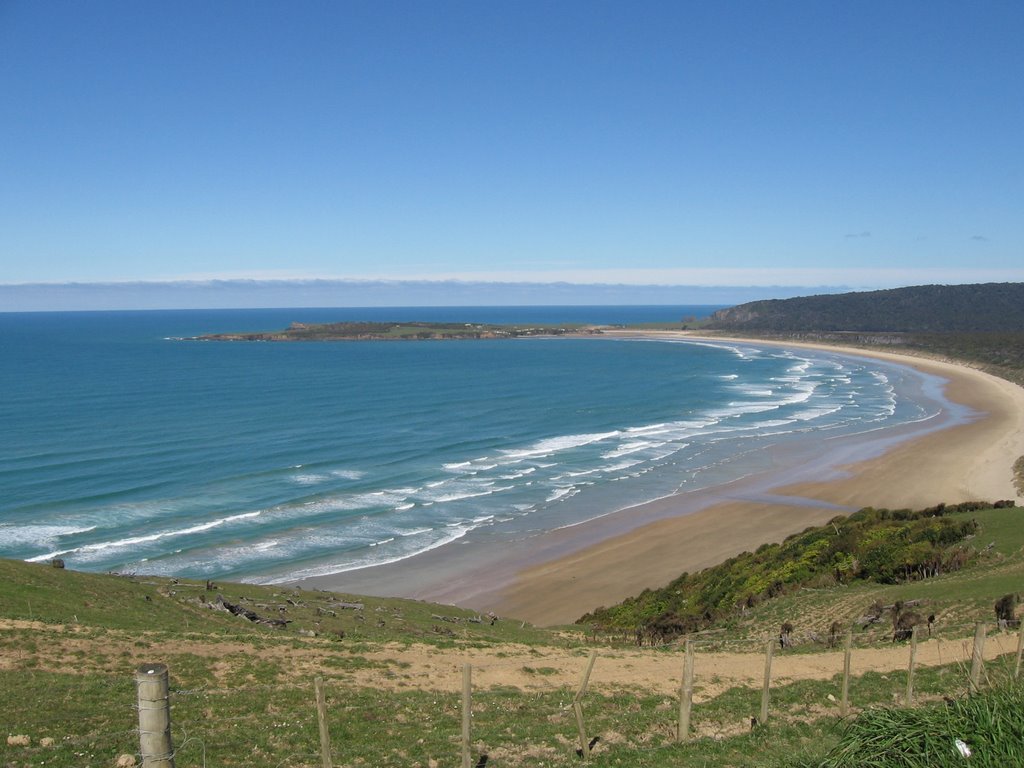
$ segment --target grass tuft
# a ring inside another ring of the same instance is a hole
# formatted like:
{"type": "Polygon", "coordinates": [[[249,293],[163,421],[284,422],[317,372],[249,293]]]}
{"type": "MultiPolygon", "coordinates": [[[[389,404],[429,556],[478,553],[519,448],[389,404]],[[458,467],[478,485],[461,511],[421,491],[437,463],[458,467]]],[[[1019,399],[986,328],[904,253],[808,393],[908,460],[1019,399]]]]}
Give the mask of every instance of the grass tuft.
{"type": "Polygon", "coordinates": [[[1008,683],[991,690],[964,698],[912,709],[876,708],[866,710],[850,722],[836,747],[818,765],[822,768],[838,768],[855,765],[870,768],[943,768],[947,766],[1004,766],[1024,764],[1024,687],[1018,683],[1008,683]],[[958,741],[966,747],[959,749],[958,741]]]}

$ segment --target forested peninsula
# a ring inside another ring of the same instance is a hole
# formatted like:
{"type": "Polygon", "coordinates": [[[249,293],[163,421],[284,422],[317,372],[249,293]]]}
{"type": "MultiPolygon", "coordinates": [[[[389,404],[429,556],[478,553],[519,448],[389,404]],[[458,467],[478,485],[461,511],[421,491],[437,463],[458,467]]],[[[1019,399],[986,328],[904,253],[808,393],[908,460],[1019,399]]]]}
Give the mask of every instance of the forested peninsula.
{"type": "Polygon", "coordinates": [[[804,341],[888,349],[900,352],[952,358],[1020,384],[1024,384],[1024,283],[990,283],[963,285],[927,285],[885,290],[757,301],[714,312],[704,329],[769,339],[804,341]]]}

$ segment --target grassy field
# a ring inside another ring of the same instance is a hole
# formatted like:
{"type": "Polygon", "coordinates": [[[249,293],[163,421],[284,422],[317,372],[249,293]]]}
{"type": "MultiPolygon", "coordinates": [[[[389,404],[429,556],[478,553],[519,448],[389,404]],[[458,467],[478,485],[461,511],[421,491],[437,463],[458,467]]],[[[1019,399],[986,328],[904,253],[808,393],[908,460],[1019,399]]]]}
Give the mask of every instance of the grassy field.
{"type": "MultiPolygon", "coordinates": [[[[203,582],[76,573],[47,566],[0,561],[0,719],[7,736],[29,736],[29,746],[0,743],[0,766],[113,766],[118,756],[139,751],[133,673],[141,663],[162,662],[170,668],[173,731],[178,766],[320,766],[319,743],[312,678],[324,677],[334,765],[437,768],[460,765],[460,676],[463,663],[474,664],[472,759],[493,766],[578,766],[577,728],[571,704],[590,650],[584,627],[540,629],[504,617],[494,623],[470,611],[406,600],[367,598],[277,587],[219,584],[209,591],[203,582]],[[261,625],[216,609],[217,595],[262,617],[289,620],[285,628],[261,625]]],[[[604,642],[583,707],[588,735],[597,738],[590,764],[597,766],[807,766],[819,764],[847,731],[839,713],[839,667],[805,676],[781,675],[771,694],[770,722],[751,729],[750,720],[761,709],[760,650],[784,620],[795,624],[798,647],[777,652],[777,664],[810,665],[827,651],[821,637],[836,618],[854,626],[855,646],[864,653],[893,654],[898,663],[878,672],[858,667],[849,692],[858,712],[901,702],[906,688],[906,647],[894,647],[884,621],[864,628],[856,621],[874,601],[915,600],[937,617],[933,632],[954,649],[979,620],[993,622],[993,601],[1019,587],[1024,570],[1022,510],[970,512],[982,526],[971,544],[983,553],[978,565],[949,576],[907,584],[810,590],[766,602],[733,622],[701,636],[693,723],[696,740],[677,745],[679,646],[650,649],[604,642]]],[[[966,693],[966,670],[962,661],[919,667],[915,681],[916,701],[926,704],[966,693]]],[[[1013,652],[987,665],[986,686],[1012,676],[1013,652]]],[[[1017,636],[1004,634],[1000,646],[1013,651],[1017,636]]]]}

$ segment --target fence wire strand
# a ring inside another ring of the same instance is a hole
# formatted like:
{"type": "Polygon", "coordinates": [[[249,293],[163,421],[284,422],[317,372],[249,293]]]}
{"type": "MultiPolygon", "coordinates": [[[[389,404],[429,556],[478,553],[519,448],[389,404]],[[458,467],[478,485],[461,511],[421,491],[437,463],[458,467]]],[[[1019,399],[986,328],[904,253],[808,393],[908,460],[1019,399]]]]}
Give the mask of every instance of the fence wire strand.
{"type": "MultiPolygon", "coordinates": [[[[551,715],[567,715],[573,708],[574,696],[588,663],[587,650],[579,649],[499,659],[470,651],[463,654],[453,652],[447,659],[453,670],[459,670],[463,663],[471,663],[475,679],[513,671],[528,677],[529,689],[518,694],[533,699],[537,704],[552,708],[551,715]],[[550,696],[562,697],[559,702],[542,703],[550,696]]],[[[662,658],[675,686],[681,682],[684,642],[676,641],[658,646],[597,646],[598,659],[591,681],[601,690],[615,689],[615,684],[601,683],[602,668],[642,657],[662,658]]],[[[193,697],[244,697],[259,693],[288,691],[312,693],[312,681],[302,681],[223,687],[171,688],[167,701],[173,712],[175,703],[193,697]]],[[[972,637],[948,638],[949,633],[976,629],[977,624],[943,625],[943,636],[919,639],[918,647],[930,642],[935,651],[934,660],[919,664],[923,666],[955,664],[964,676],[975,647],[972,637]]],[[[698,684],[708,673],[701,670],[701,656],[713,657],[735,653],[734,648],[755,656],[750,647],[778,639],[765,634],[758,638],[729,639],[701,637],[688,639],[695,652],[694,674],[698,684]]],[[[986,684],[991,685],[990,670],[993,661],[1013,661],[1020,635],[987,623],[985,663],[982,668],[986,684]]],[[[204,768],[207,761],[207,743],[202,721],[184,718],[173,722],[174,731],[185,735],[172,754],[199,749],[204,768]]],[[[634,741],[628,746],[632,752],[657,752],[671,749],[678,743],[671,733],[671,714],[668,710],[663,717],[655,721],[651,739],[662,742],[648,745],[634,741]]],[[[59,745],[72,748],[139,737],[144,732],[137,728],[126,731],[97,732],[63,737],[59,745]]],[[[358,684],[341,676],[325,677],[325,685],[333,699],[344,701],[344,694],[358,684]]],[[[287,714],[290,725],[309,728],[316,718],[311,705],[309,711],[287,714]]],[[[852,644],[851,653],[855,661],[858,652],[894,647],[890,642],[871,641],[852,644]]],[[[490,681],[473,693],[475,703],[486,707],[488,694],[504,685],[490,681]]],[[[216,718],[217,724],[250,722],[269,713],[254,711],[244,715],[216,718]]],[[[33,719],[33,726],[67,726],[69,716],[33,719]]],[[[592,706],[601,710],[593,719],[607,729],[607,720],[615,715],[608,712],[608,700],[592,706]]],[[[296,760],[318,759],[318,753],[293,752],[276,764],[280,767],[296,760]]],[[[776,650],[776,659],[821,656],[790,649],[776,650]]],[[[756,691],[759,682],[730,679],[729,687],[756,691]]],[[[457,690],[434,690],[454,710],[457,690]]],[[[805,633],[794,636],[805,645],[821,643],[818,634],[805,633]]],[[[112,684],[127,696],[131,688],[119,677],[110,676],[112,684]]],[[[352,712],[361,708],[354,705],[335,706],[334,712],[352,712]]],[[[830,649],[830,656],[843,657],[844,647],[830,649]]],[[[855,675],[863,675],[871,669],[858,669],[854,660],[855,675]]],[[[154,710],[160,707],[141,707],[133,702],[135,710],[154,710]]],[[[835,677],[841,674],[841,663],[836,663],[835,677]]],[[[792,681],[782,675],[776,685],[792,681]]]]}

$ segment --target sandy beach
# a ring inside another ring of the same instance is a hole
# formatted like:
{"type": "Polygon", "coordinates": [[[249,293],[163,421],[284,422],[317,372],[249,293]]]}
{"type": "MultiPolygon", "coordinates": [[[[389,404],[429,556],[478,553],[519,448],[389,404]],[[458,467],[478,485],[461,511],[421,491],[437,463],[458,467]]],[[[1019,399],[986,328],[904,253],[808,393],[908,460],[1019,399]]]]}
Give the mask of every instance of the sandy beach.
{"type": "MultiPolygon", "coordinates": [[[[951,503],[975,499],[990,500],[1018,498],[1012,482],[1012,463],[1024,453],[1024,388],[962,365],[921,358],[872,352],[869,356],[892,360],[947,379],[946,395],[952,401],[964,404],[982,414],[974,421],[902,443],[877,458],[844,467],[846,478],[777,488],[778,501],[736,501],[718,504],[693,513],[658,521],[555,560],[526,569],[509,584],[489,595],[478,595],[475,601],[503,614],[521,617],[541,625],[571,622],[588,609],[613,603],[646,589],[663,585],[684,571],[696,571],[767,542],[775,542],[810,525],[821,524],[835,516],[835,509],[792,503],[797,498],[856,508],[867,506],[920,508],[942,502],[951,503]]],[[[864,356],[863,350],[820,347],[864,356]]]]}
{"type": "MultiPolygon", "coordinates": [[[[1012,482],[1012,464],[1024,451],[1024,388],[959,364],[922,358],[820,345],[786,343],[781,346],[804,346],[890,360],[942,378],[948,400],[968,406],[976,414],[965,423],[898,441],[869,460],[813,468],[794,483],[788,474],[756,484],[742,481],[697,492],[663,498],[565,529],[556,530],[496,553],[470,547],[447,547],[417,556],[416,561],[305,580],[303,586],[369,594],[395,594],[466,606],[547,625],[570,623],[597,606],[612,604],[646,589],[664,585],[684,571],[700,570],[738,554],[865,506],[921,508],[939,503],[1018,498],[1012,482]]],[[[645,337],[699,339],[687,333],[644,332],[645,337]]],[[[734,339],[762,346],[768,342],[734,339]]]]}

